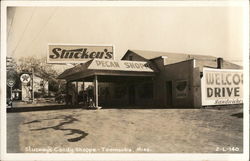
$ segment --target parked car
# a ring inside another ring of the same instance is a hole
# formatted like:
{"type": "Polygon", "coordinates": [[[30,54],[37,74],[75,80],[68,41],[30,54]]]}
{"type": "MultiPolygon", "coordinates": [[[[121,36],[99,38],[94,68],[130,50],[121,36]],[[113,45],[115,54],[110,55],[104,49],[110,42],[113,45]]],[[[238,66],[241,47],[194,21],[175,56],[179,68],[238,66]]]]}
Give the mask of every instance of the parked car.
{"type": "Polygon", "coordinates": [[[7,108],[12,108],[12,106],[13,100],[11,98],[7,98],[6,102],[7,100],[6,104],[7,102],[7,108]]]}
{"type": "Polygon", "coordinates": [[[59,94],[55,97],[55,101],[58,103],[65,103],[65,100],[66,94],[59,94]]]}

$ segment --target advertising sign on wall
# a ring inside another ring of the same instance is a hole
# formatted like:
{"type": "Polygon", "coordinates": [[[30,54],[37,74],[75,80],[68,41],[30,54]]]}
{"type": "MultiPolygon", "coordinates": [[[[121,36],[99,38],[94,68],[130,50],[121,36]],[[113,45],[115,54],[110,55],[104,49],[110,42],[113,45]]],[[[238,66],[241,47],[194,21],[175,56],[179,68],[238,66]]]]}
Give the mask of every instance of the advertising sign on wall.
{"type": "Polygon", "coordinates": [[[181,81],[176,81],[176,98],[183,98],[187,97],[187,96],[188,90],[187,92],[188,88],[188,81],[186,80],[179,80],[181,81]]]}
{"type": "Polygon", "coordinates": [[[214,105],[233,104],[239,104],[243,103],[243,70],[219,69],[204,68],[203,70],[202,87],[201,85],[202,93],[202,105],[214,105]]]}
{"type": "Polygon", "coordinates": [[[48,48],[47,61],[49,63],[83,63],[89,60],[94,59],[114,59],[114,55],[113,46],[111,45],[61,45],[49,44],[48,48]]]}

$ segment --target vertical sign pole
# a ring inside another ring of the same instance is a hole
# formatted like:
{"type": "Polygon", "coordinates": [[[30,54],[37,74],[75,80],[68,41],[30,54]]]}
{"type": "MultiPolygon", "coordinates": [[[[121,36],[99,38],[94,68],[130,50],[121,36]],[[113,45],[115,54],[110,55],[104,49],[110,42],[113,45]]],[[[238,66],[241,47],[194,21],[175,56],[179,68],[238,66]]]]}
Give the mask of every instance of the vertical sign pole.
{"type": "Polygon", "coordinates": [[[95,106],[98,107],[98,77],[99,76],[95,75],[94,80],[94,92],[95,102],[95,106]]]}
{"type": "Polygon", "coordinates": [[[82,80],[82,84],[83,92],[85,90],[85,86],[84,79],[82,80]]]}
{"type": "Polygon", "coordinates": [[[85,101],[88,101],[83,98],[85,98],[84,95],[85,97],[85,92],[84,79],[82,81],[82,85],[83,95],[81,96],[83,100],[84,105],[85,105],[85,101]]]}
{"type": "Polygon", "coordinates": [[[34,104],[34,70],[32,66],[32,101],[34,104]]]}
{"type": "Polygon", "coordinates": [[[11,90],[10,94],[11,94],[10,98],[12,101],[12,85],[11,88],[10,86],[11,90]]]}
{"type": "Polygon", "coordinates": [[[78,81],[76,81],[76,86],[75,90],[76,88],[75,94],[76,92],[76,98],[75,96],[77,106],[79,102],[78,97],[79,93],[78,92],[78,81]]]}
{"type": "Polygon", "coordinates": [[[66,98],[65,102],[66,100],[66,105],[67,105],[71,104],[69,102],[69,88],[68,90],[69,86],[69,82],[67,80],[66,85],[66,98]]]}

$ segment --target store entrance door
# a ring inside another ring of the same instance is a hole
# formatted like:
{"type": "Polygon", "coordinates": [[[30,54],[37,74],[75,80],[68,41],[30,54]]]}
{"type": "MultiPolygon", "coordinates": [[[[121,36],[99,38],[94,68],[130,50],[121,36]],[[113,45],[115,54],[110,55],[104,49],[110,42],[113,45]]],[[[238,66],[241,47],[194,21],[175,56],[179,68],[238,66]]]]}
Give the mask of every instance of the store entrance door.
{"type": "Polygon", "coordinates": [[[135,86],[134,85],[130,85],[128,91],[129,89],[129,103],[130,105],[134,105],[135,103],[135,86]]]}
{"type": "Polygon", "coordinates": [[[167,81],[166,84],[166,105],[168,106],[172,106],[172,81],[167,81]]]}

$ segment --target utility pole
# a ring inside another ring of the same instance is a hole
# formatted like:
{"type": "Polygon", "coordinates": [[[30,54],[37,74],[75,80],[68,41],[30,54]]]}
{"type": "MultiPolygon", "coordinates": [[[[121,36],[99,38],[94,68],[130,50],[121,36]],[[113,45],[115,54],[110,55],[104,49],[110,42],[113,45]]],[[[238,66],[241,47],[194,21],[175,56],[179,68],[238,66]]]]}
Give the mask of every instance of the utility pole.
{"type": "Polygon", "coordinates": [[[97,108],[98,106],[98,77],[96,74],[94,77],[94,97],[95,101],[94,99],[95,103],[95,107],[97,108]]]}
{"type": "Polygon", "coordinates": [[[32,103],[34,103],[34,68],[32,66],[32,103]]]}

